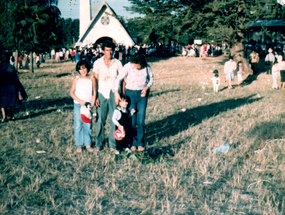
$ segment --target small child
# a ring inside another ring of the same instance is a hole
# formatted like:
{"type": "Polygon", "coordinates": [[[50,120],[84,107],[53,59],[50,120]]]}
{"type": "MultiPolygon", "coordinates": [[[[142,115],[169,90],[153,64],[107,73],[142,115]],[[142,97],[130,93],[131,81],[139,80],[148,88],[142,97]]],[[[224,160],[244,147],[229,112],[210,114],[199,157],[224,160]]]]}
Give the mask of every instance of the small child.
{"type": "Polygon", "coordinates": [[[214,92],[218,92],[219,84],[220,86],[220,81],[219,74],[217,73],[215,73],[214,77],[210,79],[214,82],[213,83],[214,92]]]}
{"type": "Polygon", "coordinates": [[[242,74],[246,73],[243,71],[242,65],[242,62],[240,61],[238,62],[237,71],[238,81],[238,85],[240,85],[241,84],[243,80],[242,75],[242,74]]]}
{"type": "Polygon", "coordinates": [[[124,95],[120,95],[121,98],[117,107],[114,111],[112,118],[113,123],[116,125],[116,129],[120,129],[120,130],[124,129],[125,131],[125,135],[124,139],[120,140],[116,140],[117,150],[115,153],[118,154],[121,152],[119,151],[125,148],[127,152],[128,151],[129,151],[128,147],[129,143],[129,139],[130,127],[131,123],[129,118],[137,111],[134,109],[131,110],[131,113],[128,112],[127,108],[128,104],[128,100],[126,96],[124,95]]]}
{"type": "Polygon", "coordinates": [[[82,147],[84,144],[89,152],[94,152],[94,148],[91,148],[92,138],[92,119],[90,123],[84,123],[81,118],[80,109],[88,103],[90,103],[89,111],[91,111],[91,117],[92,115],[92,109],[95,103],[96,95],[96,85],[94,77],[88,74],[91,68],[91,66],[84,60],[80,60],[76,65],[76,70],[80,75],[74,78],[70,91],[70,95],[74,100],[74,131],[75,143],[77,147],[76,152],[81,153],[82,151],[82,147]]]}

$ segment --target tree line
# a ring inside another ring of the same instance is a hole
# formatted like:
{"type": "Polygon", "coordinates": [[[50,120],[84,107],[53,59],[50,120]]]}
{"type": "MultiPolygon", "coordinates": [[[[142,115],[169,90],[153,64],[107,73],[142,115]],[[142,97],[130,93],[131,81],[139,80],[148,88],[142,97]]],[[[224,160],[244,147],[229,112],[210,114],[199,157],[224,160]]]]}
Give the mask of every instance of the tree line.
{"type": "MultiPolygon", "coordinates": [[[[65,19],[61,18],[61,13],[57,6],[58,0],[10,0],[8,1],[0,1],[0,29],[1,33],[0,38],[0,49],[12,52],[16,51],[15,59],[17,64],[18,53],[21,52],[30,53],[31,57],[29,58],[32,60],[32,52],[43,53],[52,49],[58,49],[64,47],[68,48],[72,47],[78,38],[79,32],[79,20],[65,19]]],[[[30,65],[34,65],[32,61],[30,65]]],[[[33,67],[30,68],[33,72],[33,67]]]]}
{"type": "Polygon", "coordinates": [[[173,41],[184,44],[193,43],[193,39],[202,39],[203,43],[214,43],[219,44],[226,43],[231,49],[231,55],[238,61],[243,61],[243,63],[248,65],[243,57],[244,47],[246,40],[246,35],[251,31],[251,27],[257,20],[284,19],[285,15],[285,9],[274,0],[158,0],[130,0],[131,6],[125,8],[129,11],[137,13],[142,16],[130,19],[127,22],[129,33],[136,34],[142,38],[144,43],[155,43],[160,42],[169,43],[173,41]]]}

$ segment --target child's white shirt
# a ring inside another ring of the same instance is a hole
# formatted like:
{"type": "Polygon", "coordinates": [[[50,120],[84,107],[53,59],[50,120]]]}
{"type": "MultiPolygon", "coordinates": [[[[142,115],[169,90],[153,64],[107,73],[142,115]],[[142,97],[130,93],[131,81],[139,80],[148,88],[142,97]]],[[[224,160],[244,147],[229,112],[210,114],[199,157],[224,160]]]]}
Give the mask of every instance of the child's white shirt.
{"type": "Polygon", "coordinates": [[[212,80],[214,85],[219,85],[220,83],[220,77],[214,77],[210,79],[212,80]]]}
{"type": "MultiPolygon", "coordinates": [[[[121,124],[117,121],[121,119],[122,115],[120,111],[120,110],[124,113],[128,113],[127,109],[123,108],[125,109],[123,109],[119,107],[118,107],[114,110],[112,118],[113,123],[117,126],[118,126],[121,124]]],[[[129,118],[131,116],[130,112],[129,114],[129,118]]]]}
{"type": "MultiPolygon", "coordinates": [[[[91,78],[81,78],[78,76],[77,75],[76,87],[75,91],[75,95],[81,100],[82,100],[86,102],[90,102],[91,104],[92,98],[92,93],[93,95],[92,88],[92,76],[89,77],[91,78]]],[[[74,100],[74,103],[79,104],[78,102],[74,100]]]]}

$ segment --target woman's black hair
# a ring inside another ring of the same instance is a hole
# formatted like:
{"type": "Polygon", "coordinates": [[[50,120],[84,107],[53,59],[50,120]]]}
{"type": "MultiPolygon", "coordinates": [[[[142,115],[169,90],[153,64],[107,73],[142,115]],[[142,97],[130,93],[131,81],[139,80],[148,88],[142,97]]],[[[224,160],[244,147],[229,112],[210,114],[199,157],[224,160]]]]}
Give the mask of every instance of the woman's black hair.
{"type": "Polygon", "coordinates": [[[242,63],[242,61],[240,61],[236,64],[242,63]]]}
{"type": "Polygon", "coordinates": [[[105,49],[105,47],[110,48],[112,48],[113,52],[115,49],[115,45],[112,41],[108,40],[107,40],[103,42],[102,47],[103,52],[105,49]]]}
{"type": "Polygon", "coordinates": [[[83,66],[84,64],[85,68],[87,68],[87,72],[88,74],[91,68],[91,65],[85,60],[79,60],[79,61],[76,65],[76,70],[78,73],[82,65],[83,66]]]}
{"type": "Polygon", "coordinates": [[[144,55],[143,54],[138,52],[139,53],[136,53],[130,57],[130,62],[136,64],[140,64],[142,67],[146,67],[147,65],[147,63],[144,55]]]}
{"type": "Polygon", "coordinates": [[[216,72],[215,77],[219,77],[219,74],[217,73],[216,72]]]}

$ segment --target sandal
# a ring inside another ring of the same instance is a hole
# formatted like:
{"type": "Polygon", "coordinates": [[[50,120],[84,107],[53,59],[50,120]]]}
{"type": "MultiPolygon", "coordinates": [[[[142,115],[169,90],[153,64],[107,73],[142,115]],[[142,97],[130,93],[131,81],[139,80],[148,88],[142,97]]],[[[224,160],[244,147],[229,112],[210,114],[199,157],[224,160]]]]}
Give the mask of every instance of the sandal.
{"type": "Polygon", "coordinates": [[[86,150],[90,152],[94,152],[95,149],[93,148],[90,147],[92,146],[86,146],[86,150]]]}
{"type": "Polygon", "coordinates": [[[138,146],[138,151],[141,151],[139,152],[144,151],[144,147],[140,146],[138,146]]]}
{"type": "Polygon", "coordinates": [[[95,148],[94,150],[95,152],[99,152],[100,150],[100,148],[95,148]]]}
{"type": "Polygon", "coordinates": [[[136,151],[136,147],[134,146],[132,146],[131,149],[131,151],[136,151]]]}
{"type": "Polygon", "coordinates": [[[79,146],[76,150],[77,153],[81,153],[82,152],[82,148],[80,147],[79,146]]]}

